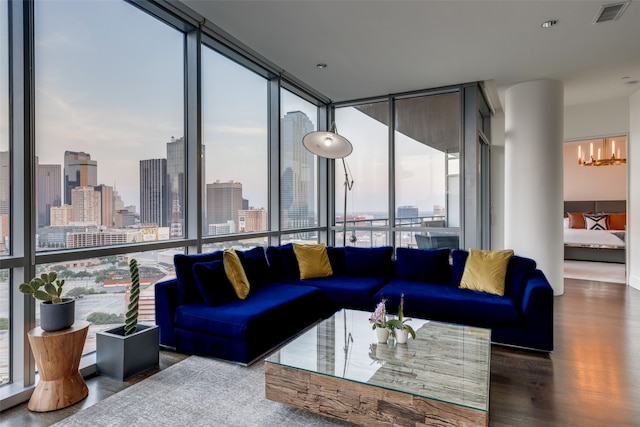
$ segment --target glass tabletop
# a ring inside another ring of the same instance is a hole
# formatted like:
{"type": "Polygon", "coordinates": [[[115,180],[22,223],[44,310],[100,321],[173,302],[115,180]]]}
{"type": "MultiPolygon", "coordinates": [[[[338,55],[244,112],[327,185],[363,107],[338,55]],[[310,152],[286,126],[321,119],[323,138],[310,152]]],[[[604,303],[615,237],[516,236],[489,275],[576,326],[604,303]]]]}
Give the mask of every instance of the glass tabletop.
{"type": "Polygon", "coordinates": [[[484,411],[488,410],[490,358],[490,330],[481,328],[417,319],[408,322],[416,332],[416,339],[409,339],[407,344],[396,344],[392,338],[386,343],[378,343],[375,332],[368,320],[371,313],[347,309],[339,311],[329,318],[317,324],[267,358],[267,362],[365,384],[468,407],[484,411]]]}

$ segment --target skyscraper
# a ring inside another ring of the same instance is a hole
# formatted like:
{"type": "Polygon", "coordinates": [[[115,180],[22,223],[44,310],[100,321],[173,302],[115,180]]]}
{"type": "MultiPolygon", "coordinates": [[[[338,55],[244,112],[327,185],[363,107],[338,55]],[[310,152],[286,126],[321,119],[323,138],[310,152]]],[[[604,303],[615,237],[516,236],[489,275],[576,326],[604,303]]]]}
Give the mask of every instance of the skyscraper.
{"type": "Polygon", "coordinates": [[[315,210],[316,192],[314,155],[304,148],[301,142],[304,135],[315,130],[313,124],[307,115],[300,111],[287,112],[282,121],[282,157],[281,198],[282,210],[286,212],[287,224],[284,225],[289,228],[294,228],[314,225],[316,214],[315,210]]]}
{"type": "Polygon", "coordinates": [[[57,207],[61,206],[61,165],[47,164],[37,164],[36,198],[37,210],[37,226],[42,227],[51,225],[51,220],[50,213],[52,207],[57,207]]]}
{"type": "Polygon", "coordinates": [[[72,204],[71,197],[71,190],[77,187],[93,186],[97,186],[97,161],[91,159],[90,154],[82,152],[65,151],[64,158],[64,202],[67,204],[72,204]]]}
{"type": "Polygon", "coordinates": [[[113,187],[102,184],[94,187],[94,191],[98,193],[100,197],[100,217],[101,221],[100,225],[107,227],[112,227],[114,224],[114,218],[113,191],[113,187]]]}
{"type": "Polygon", "coordinates": [[[172,137],[170,142],[167,143],[167,157],[166,161],[167,179],[166,183],[167,199],[167,212],[166,216],[169,220],[171,229],[171,237],[182,237],[184,228],[184,205],[185,199],[184,195],[185,183],[185,146],[183,137],[177,138],[172,137]]]}
{"type": "Polygon", "coordinates": [[[221,224],[232,220],[237,229],[238,221],[238,212],[243,209],[242,184],[238,182],[231,181],[227,182],[221,182],[217,181],[206,185],[207,201],[206,217],[208,225],[213,224],[221,224]]]}
{"type": "MultiPolygon", "coordinates": [[[[167,216],[169,223],[171,237],[182,237],[184,230],[184,213],[186,176],[185,173],[185,144],[184,137],[175,138],[171,136],[171,141],[167,143],[167,180],[166,184],[167,192],[167,216]]],[[[205,176],[205,145],[201,146],[202,154],[202,175],[205,176]]],[[[206,205],[206,200],[203,200],[203,205],[206,205]]]]}
{"type": "Polygon", "coordinates": [[[84,186],[82,187],[78,187],[71,190],[71,205],[73,208],[73,218],[75,222],[86,223],[92,223],[97,225],[101,224],[101,194],[95,191],[93,186],[84,186]]]}
{"type": "Polygon", "coordinates": [[[155,224],[161,227],[165,227],[169,226],[169,219],[167,183],[168,178],[167,169],[167,159],[149,159],[140,161],[140,222],[143,224],[155,224]]]}

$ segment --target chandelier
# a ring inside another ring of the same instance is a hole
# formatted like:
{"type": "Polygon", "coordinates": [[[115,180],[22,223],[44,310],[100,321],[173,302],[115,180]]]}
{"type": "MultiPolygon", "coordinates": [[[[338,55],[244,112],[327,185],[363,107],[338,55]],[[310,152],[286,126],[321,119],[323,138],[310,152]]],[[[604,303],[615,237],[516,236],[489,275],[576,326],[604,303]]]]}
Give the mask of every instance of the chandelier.
{"type": "Polygon", "coordinates": [[[621,157],[620,153],[621,147],[620,149],[621,144],[616,145],[616,140],[609,138],[603,138],[600,147],[597,147],[596,155],[594,157],[594,142],[590,143],[588,156],[585,160],[587,153],[583,153],[581,144],[578,147],[578,164],[584,166],[605,166],[626,164],[626,158],[621,157]]]}

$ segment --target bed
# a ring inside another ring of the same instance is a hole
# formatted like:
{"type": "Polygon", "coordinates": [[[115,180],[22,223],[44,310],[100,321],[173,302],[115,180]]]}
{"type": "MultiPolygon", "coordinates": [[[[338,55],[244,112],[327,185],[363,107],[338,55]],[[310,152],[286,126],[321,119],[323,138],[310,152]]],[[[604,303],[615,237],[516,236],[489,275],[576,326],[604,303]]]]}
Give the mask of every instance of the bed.
{"type": "Polygon", "coordinates": [[[565,224],[564,231],[564,259],[569,260],[596,261],[601,262],[626,263],[625,244],[626,212],[626,201],[622,200],[614,201],[564,201],[565,224]],[[589,225],[594,226],[594,220],[603,214],[607,214],[607,225],[610,221],[610,229],[588,229],[585,224],[580,224],[574,220],[583,217],[582,213],[591,212],[589,225]]]}

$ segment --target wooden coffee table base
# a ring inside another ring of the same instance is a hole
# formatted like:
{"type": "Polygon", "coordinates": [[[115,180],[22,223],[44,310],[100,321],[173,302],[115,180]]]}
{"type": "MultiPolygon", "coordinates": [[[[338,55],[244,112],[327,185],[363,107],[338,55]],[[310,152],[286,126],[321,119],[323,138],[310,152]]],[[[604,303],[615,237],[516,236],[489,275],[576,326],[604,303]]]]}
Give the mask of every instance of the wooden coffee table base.
{"type": "Polygon", "coordinates": [[[371,425],[376,421],[390,425],[419,426],[437,425],[442,426],[488,426],[488,412],[425,398],[413,396],[409,394],[301,370],[266,362],[265,367],[265,391],[267,399],[303,409],[326,416],[361,425],[371,425]]]}

